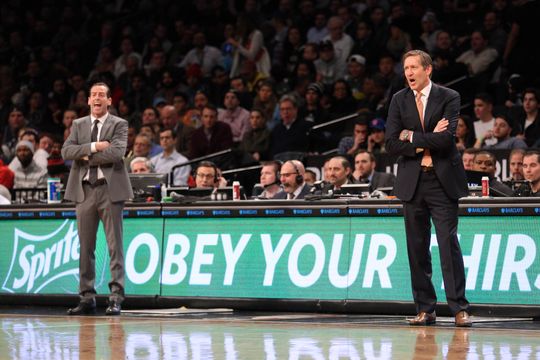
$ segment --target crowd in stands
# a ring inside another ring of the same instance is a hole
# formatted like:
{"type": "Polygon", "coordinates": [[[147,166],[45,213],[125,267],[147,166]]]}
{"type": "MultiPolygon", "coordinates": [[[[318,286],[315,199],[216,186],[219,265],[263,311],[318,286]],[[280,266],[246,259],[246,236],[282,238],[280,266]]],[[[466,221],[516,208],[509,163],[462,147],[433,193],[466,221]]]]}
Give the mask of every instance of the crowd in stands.
{"type": "MultiPolygon", "coordinates": [[[[433,57],[433,81],[455,89],[461,93],[462,111],[455,138],[459,149],[476,158],[484,151],[499,149],[529,151],[540,146],[540,47],[534,46],[540,25],[536,18],[540,11],[540,1],[521,0],[488,0],[427,2],[379,0],[243,0],[175,1],[34,0],[22,2],[8,1],[0,4],[0,185],[8,189],[41,186],[47,177],[64,177],[71,163],[61,159],[60,150],[74,119],[88,115],[88,91],[91,84],[104,81],[111,89],[112,105],[108,111],[129,121],[128,147],[124,162],[131,172],[170,172],[175,165],[232,148],[235,156],[211,158],[221,170],[259,162],[276,175],[282,166],[294,168],[288,173],[310,177],[301,161],[307,154],[341,155],[332,167],[361,182],[384,149],[385,120],[391,96],[405,86],[401,57],[409,49],[423,49],[433,57]]],[[[196,185],[196,164],[174,169],[173,185],[196,185]]],[[[281,183],[294,187],[295,181],[286,179],[281,183]]],[[[266,188],[273,195],[279,190],[266,188]]]]}

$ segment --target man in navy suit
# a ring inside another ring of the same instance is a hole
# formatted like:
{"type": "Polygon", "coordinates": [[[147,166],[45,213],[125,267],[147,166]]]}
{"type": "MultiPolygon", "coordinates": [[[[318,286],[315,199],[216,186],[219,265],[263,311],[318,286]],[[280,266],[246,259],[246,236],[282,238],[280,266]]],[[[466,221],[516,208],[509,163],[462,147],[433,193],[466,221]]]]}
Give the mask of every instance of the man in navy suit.
{"type": "Polygon", "coordinates": [[[398,92],[392,97],[387,121],[386,136],[386,148],[389,154],[398,155],[398,170],[394,193],[403,203],[408,254],[413,295],[418,315],[408,321],[412,325],[430,325],[436,322],[435,307],[437,302],[435,289],[431,280],[432,270],[430,247],[432,220],[435,227],[440,256],[445,291],[448,304],[455,318],[456,326],[471,326],[472,322],[469,315],[469,304],[465,296],[465,276],[463,259],[457,236],[458,218],[458,199],[467,195],[467,187],[466,176],[460,156],[455,144],[455,137],[460,105],[460,97],[457,92],[432,83],[430,79],[432,71],[432,60],[428,54],[419,50],[411,50],[403,56],[404,71],[409,87],[398,92]]]}
{"type": "Polygon", "coordinates": [[[304,179],[305,171],[304,165],[298,160],[289,160],[284,162],[280,171],[280,182],[283,189],[274,196],[273,199],[285,199],[289,200],[300,199],[304,199],[305,195],[310,194],[311,186],[307,184],[304,179]]]}

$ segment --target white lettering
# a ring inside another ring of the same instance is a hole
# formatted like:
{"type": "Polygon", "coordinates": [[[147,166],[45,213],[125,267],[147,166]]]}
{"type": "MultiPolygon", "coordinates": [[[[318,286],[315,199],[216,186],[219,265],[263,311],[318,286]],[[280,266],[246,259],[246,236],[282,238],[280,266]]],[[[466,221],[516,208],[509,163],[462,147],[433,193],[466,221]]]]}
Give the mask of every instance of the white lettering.
{"type": "Polygon", "coordinates": [[[384,234],[373,234],[371,237],[370,245],[366,263],[366,270],[363,283],[364,288],[372,288],[375,274],[377,272],[380,280],[381,288],[392,288],[392,286],[389,274],[388,269],[392,264],[395,259],[397,252],[397,246],[394,239],[390,235],[384,234]],[[379,260],[378,258],[379,248],[385,248],[385,256],[379,260]]]}
{"type": "Polygon", "coordinates": [[[125,267],[127,277],[135,284],[143,284],[150,280],[155,273],[159,260],[159,248],[157,240],[151,233],[142,233],[135,237],[130,244],[126,253],[125,267]],[[146,265],[146,267],[142,272],[138,272],[135,268],[136,260],[136,253],[141,246],[146,246],[149,248],[150,256],[146,265]]]}
{"type": "Polygon", "coordinates": [[[184,280],[187,273],[187,264],[184,258],[189,254],[190,246],[189,238],[182,234],[170,234],[168,238],[165,254],[163,261],[162,280],[162,284],[167,285],[174,285],[178,284],[184,280]],[[173,264],[177,266],[177,272],[172,273],[173,264]],[[176,247],[179,247],[179,251],[175,253],[176,247]]]}
{"type": "Polygon", "coordinates": [[[510,289],[510,285],[512,274],[515,274],[518,282],[519,291],[531,291],[531,287],[527,275],[526,271],[534,262],[536,255],[536,248],[534,240],[528,236],[523,234],[512,234],[508,236],[508,241],[504,259],[500,283],[499,290],[503,291],[507,291],[510,289]],[[516,259],[518,247],[519,248],[523,249],[523,256],[521,260],[516,259]]]}
{"type": "Polygon", "coordinates": [[[337,288],[346,288],[352,285],[356,280],[358,276],[360,267],[365,237],[365,234],[356,234],[352,254],[350,258],[350,264],[348,272],[340,276],[338,267],[340,263],[342,243],[343,241],[343,234],[335,234],[332,246],[328,270],[330,283],[337,288]]]}
{"type": "Polygon", "coordinates": [[[19,265],[24,273],[21,278],[14,278],[13,288],[18,289],[22,287],[28,280],[30,273],[30,263],[25,255],[28,253],[33,254],[35,248],[34,245],[26,245],[21,251],[19,257],[19,265]]]}
{"type": "Polygon", "coordinates": [[[210,285],[211,281],[212,273],[201,273],[201,265],[211,265],[213,262],[214,254],[203,253],[206,246],[213,246],[217,245],[218,239],[218,234],[199,234],[197,237],[193,258],[192,268],[189,283],[191,285],[210,285]]]}
{"type": "MultiPolygon", "coordinates": [[[[492,290],[493,288],[494,281],[497,262],[499,256],[499,252],[501,240],[501,234],[495,234],[491,236],[491,238],[487,258],[482,285],[482,290],[492,290]]],[[[475,242],[477,237],[481,237],[483,241],[484,235],[475,235],[475,242]]]]}
{"type": "Polygon", "coordinates": [[[473,245],[470,256],[463,255],[464,267],[468,269],[466,281],[466,289],[471,290],[475,289],[479,271],[480,265],[482,263],[481,259],[483,244],[484,237],[482,236],[475,235],[473,242],[473,245]]]}
{"type": "Polygon", "coordinates": [[[275,249],[273,251],[271,236],[268,234],[261,234],[261,238],[263,249],[266,265],[265,273],[263,282],[263,286],[272,286],[275,269],[276,265],[283,253],[287,245],[292,238],[292,234],[283,234],[280,239],[275,249]]]}
{"type": "Polygon", "coordinates": [[[323,241],[317,234],[312,233],[308,233],[300,236],[293,244],[289,255],[288,268],[290,278],[293,284],[299,287],[308,287],[313,285],[320,277],[324,269],[325,259],[325,249],[323,241]],[[299,270],[299,263],[300,254],[304,247],[311,246],[315,252],[315,259],[312,270],[306,275],[302,275],[299,270]]]}
{"type": "Polygon", "coordinates": [[[225,274],[224,278],[223,285],[232,285],[233,280],[234,278],[235,268],[238,261],[249,241],[251,237],[251,234],[242,234],[235,248],[232,247],[232,242],[230,234],[221,234],[226,264],[225,274]]]}

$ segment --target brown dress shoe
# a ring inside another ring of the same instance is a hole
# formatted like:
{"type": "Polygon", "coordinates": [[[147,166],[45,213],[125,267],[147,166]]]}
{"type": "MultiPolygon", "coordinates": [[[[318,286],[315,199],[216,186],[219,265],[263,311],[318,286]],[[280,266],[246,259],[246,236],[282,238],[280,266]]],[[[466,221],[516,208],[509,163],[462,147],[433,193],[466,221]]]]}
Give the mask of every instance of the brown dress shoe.
{"type": "Polygon", "coordinates": [[[417,316],[411,319],[408,319],[409,324],[415,326],[424,326],[431,325],[436,323],[436,316],[435,312],[430,313],[421,311],[423,312],[418,313],[417,316]]]}
{"type": "Polygon", "coordinates": [[[459,311],[455,316],[455,326],[458,327],[471,327],[472,325],[472,321],[470,316],[467,311],[459,311]]]}

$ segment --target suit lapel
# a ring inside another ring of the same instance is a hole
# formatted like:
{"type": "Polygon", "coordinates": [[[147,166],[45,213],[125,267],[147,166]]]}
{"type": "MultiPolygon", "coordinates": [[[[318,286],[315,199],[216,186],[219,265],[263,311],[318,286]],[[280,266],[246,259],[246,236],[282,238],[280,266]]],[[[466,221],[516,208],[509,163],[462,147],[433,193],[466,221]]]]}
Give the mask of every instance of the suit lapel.
{"type": "Polygon", "coordinates": [[[432,116],[435,106],[438,102],[439,93],[438,88],[435,84],[432,84],[432,86],[428,100],[426,110],[425,108],[424,122],[425,130],[430,129],[430,125],[432,118],[432,116]]]}
{"type": "Polygon", "coordinates": [[[106,138],[106,136],[110,130],[111,129],[113,120],[110,114],[109,114],[106,119],[106,120],[103,124],[100,134],[100,140],[106,138]]]}
{"type": "Polygon", "coordinates": [[[83,124],[82,123],[83,128],[81,132],[81,139],[80,144],[90,143],[91,141],[92,121],[90,116],[87,116],[83,124]]]}

